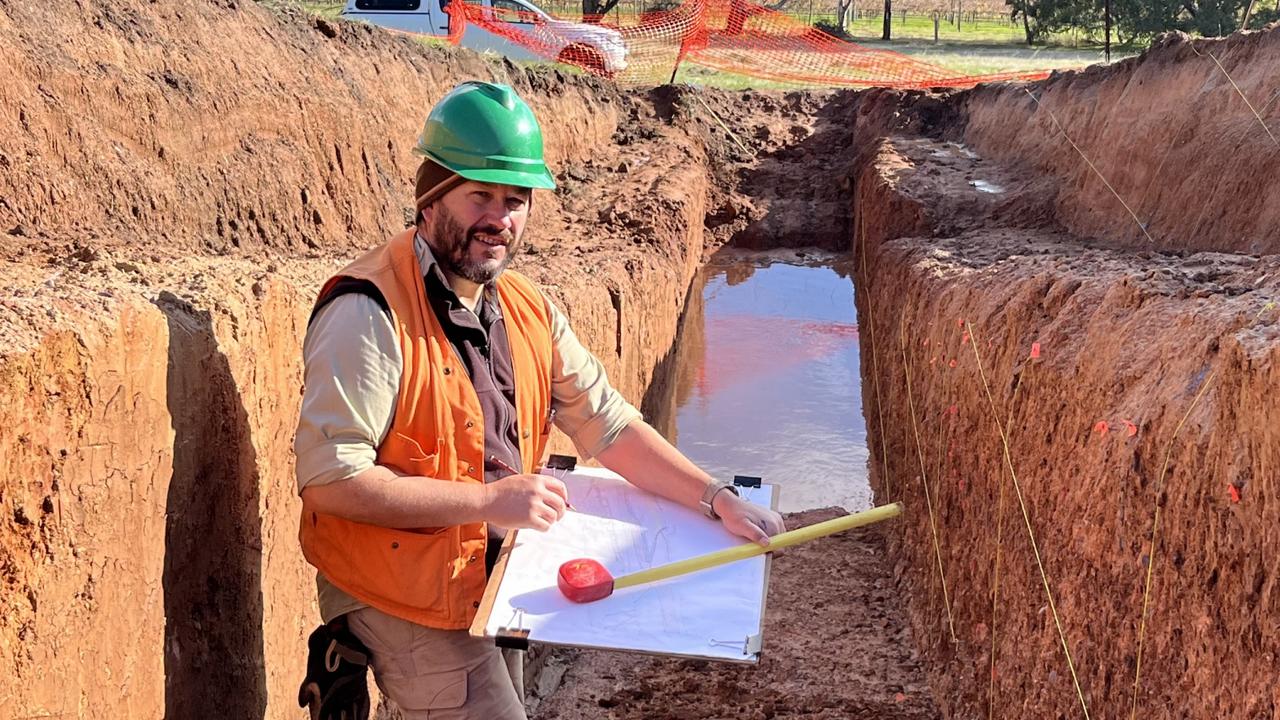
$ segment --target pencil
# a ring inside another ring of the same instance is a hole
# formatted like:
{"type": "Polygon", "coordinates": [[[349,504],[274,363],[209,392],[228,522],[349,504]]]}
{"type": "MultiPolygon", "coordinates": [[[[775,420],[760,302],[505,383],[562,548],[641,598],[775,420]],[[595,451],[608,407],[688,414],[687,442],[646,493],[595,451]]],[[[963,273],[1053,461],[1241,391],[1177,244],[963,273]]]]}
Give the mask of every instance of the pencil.
{"type": "MultiPolygon", "coordinates": [[[[511,474],[516,475],[522,474],[500,459],[495,455],[490,455],[489,461],[495,465],[511,474]]],[[[566,508],[570,510],[576,510],[572,505],[566,498],[566,508]]]]}

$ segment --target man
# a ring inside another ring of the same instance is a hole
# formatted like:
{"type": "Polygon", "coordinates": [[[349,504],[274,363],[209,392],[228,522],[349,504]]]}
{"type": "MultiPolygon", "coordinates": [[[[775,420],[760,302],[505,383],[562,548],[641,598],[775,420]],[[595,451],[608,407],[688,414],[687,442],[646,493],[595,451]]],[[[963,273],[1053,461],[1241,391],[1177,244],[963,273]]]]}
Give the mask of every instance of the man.
{"type": "Polygon", "coordinates": [[[582,347],[561,313],[526,278],[505,268],[520,246],[535,190],[555,187],[543,160],[541,131],[531,110],[506,86],[471,81],[455,88],[431,110],[415,151],[425,157],[416,179],[416,225],[363,256],[323,286],[304,343],[305,391],[295,445],[299,486],[303,501],[301,540],[307,560],[316,566],[323,626],[312,635],[309,668],[299,699],[316,717],[355,718],[367,712],[363,665],[371,664],[379,686],[411,719],[524,719],[520,656],[505,659],[493,644],[467,635],[503,534],[510,529],[546,530],[564,515],[569,499],[562,481],[536,472],[553,422],[571,437],[582,455],[594,457],[638,486],[704,512],[735,534],[763,544],[784,528],[779,514],[741,500],[727,483],[716,483],[661,437],[609,384],[599,361],[582,347]]]}

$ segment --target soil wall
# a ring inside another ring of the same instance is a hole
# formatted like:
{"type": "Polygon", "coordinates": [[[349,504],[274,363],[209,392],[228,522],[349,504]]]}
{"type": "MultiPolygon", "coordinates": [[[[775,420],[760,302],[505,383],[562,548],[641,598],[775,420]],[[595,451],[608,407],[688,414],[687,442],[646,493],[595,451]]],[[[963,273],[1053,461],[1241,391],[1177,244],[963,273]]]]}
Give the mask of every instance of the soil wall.
{"type": "Polygon", "coordinates": [[[1191,39],[1177,32],[1163,36],[1152,51],[1108,67],[1099,65],[1082,72],[1064,72],[1026,89],[1016,85],[982,86],[961,100],[964,117],[963,141],[986,157],[1028,167],[1060,181],[1054,208],[1060,222],[1072,232],[1133,250],[1173,250],[1238,252],[1257,255],[1280,252],[1280,204],[1273,201],[1280,164],[1280,93],[1276,68],[1280,66],[1280,33],[1272,29],[1217,39],[1191,39]],[[1081,159],[1082,152],[1097,172],[1081,159]]]}
{"type": "Polygon", "coordinates": [[[599,353],[619,388],[637,403],[671,344],[685,292],[701,258],[706,181],[700,145],[591,79],[565,77],[552,70],[526,71],[362,28],[273,12],[255,3],[0,2],[0,222],[0,598],[0,716],[205,718],[215,704],[223,717],[295,717],[307,633],[315,625],[314,578],[297,548],[292,438],[300,396],[300,347],[314,290],[348,258],[402,227],[411,213],[412,145],[427,108],[456,82],[475,77],[513,84],[541,116],[561,189],[540,195],[527,250],[516,263],[564,307],[585,343],[599,353]]]}
{"type": "Polygon", "coordinates": [[[383,33],[367,25],[325,21],[292,12],[277,15],[255,3],[184,2],[167,4],[90,2],[71,5],[7,2],[0,4],[0,60],[8,70],[0,83],[6,101],[0,112],[6,135],[0,158],[0,228],[22,228],[15,251],[57,234],[160,246],[171,251],[215,254],[334,251],[365,247],[405,221],[403,191],[418,162],[411,151],[428,108],[461,78],[496,77],[516,84],[545,119],[551,163],[587,158],[615,132],[618,108],[615,92],[587,79],[566,83],[554,72],[528,76],[509,65],[383,33]]]}
{"type": "MultiPolygon", "coordinates": [[[[1141,58],[1108,69],[1064,74],[1032,86],[1122,194],[1151,185],[1148,207],[1164,229],[1155,247],[1134,241],[1132,220],[1108,204],[1074,149],[1052,134],[1021,88],[988,88],[952,95],[868,93],[854,112],[856,146],[864,153],[854,180],[853,248],[859,253],[858,295],[865,413],[873,450],[872,479],[879,501],[903,499],[909,510],[890,544],[935,698],[945,717],[1070,718],[1091,717],[1270,719],[1280,713],[1277,553],[1280,501],[1273,478],[1280,440],[1272,394],[1280,378],[1279,259],[1275,252],[1275,149],[1257,120],[1234,110],[1212,63],[1184,42],[1168,42],[1141,58]],[[1173,153],[1154,120],[1178,129],[1173,153]],[[1155,581],[1143,612],[1148,565],[1155,581]]],[[[1219,56],[1246,93],[1274,88],[1277,30],[1193,46],[1219,56]]]]}

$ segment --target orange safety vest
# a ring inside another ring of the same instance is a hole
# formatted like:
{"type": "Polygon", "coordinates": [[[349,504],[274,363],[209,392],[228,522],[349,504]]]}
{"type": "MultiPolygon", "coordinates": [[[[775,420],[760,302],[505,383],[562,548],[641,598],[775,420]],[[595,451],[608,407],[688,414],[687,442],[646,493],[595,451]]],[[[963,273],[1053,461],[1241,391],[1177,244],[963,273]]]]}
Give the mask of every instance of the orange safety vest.
{"type": "MultiPolygon", "coordinates": [[[[387,301],[404,363],[392,425],[377,451],[377,462],[403,474],[476,484],[483,484],[484,432],[482,412],[475,390],[428,302],[420,267],[414,252],[414,231],[411,227],[353,262],[321,288],[317,308],[342,277],[372,281],[387,301]]],[[[433,628],[460,629],[470,626],[486,584],[485,558],[487,529],[484,523],[415,529],[394,529],[349,521],[303,508],[300,536],[304,555],[330,582],[353,597],[393,616],[433,628]]],[[[499,275],[496,285],[512,356],[520,453],[524,472],[529,474],[546,447],[550,402],[552,345],[549,312],[543,296],[529,279],[509,270],[499,275]]]]}

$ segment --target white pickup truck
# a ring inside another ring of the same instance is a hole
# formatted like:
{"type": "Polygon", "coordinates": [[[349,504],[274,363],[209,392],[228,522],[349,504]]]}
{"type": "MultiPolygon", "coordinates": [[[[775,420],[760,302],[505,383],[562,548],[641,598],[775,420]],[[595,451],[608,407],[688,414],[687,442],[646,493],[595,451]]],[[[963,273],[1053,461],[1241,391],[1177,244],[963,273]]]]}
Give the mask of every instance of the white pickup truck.
{"type": "MultiPolygon", "coordinates": [[[[549,43],[554,59],[612,76],[627,67],[626,49],[621,34],[612,28],[557,19],[525,0],[479,0],[470,4],[488,8],[494,21],[508,23],[518,32],[526,33],[540,42],[549,43]]],[[[352,20],[360,20],[400,31],[446,38],[449,28],[449,15],[443,10],[452,0],[349,0],[340,17],[352,20]]],[[[516,42],[469,22],[461,39],[461,46],[478,51],[491,51],[516,60],[541,60],[547,58],[516,42]]]]}

